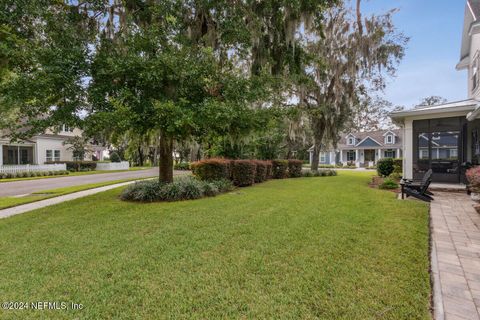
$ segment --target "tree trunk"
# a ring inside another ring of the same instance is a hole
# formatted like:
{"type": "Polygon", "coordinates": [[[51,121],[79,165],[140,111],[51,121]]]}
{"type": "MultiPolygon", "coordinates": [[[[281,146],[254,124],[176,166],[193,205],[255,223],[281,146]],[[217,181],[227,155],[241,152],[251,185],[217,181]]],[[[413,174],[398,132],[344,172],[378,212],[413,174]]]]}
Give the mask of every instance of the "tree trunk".
{"type": "Polygon", "coordinates": [[[173,139],[161,135],[160,139],[159,152],[160,159],[159,160],[159,178],[160,182],[169,183],[173,182],[173,139]]]}
{"type": "Polygon", "coordinates": [[[321,148],[321,143],[317,143],[316,139],[315,138],[314,149],[312,159],[311,167],[311,171],[318,171],[319,163],[319,155],[321,148]]]}
{"type": "Polygon", "coordinates": [[[137,150],[138,150],[139,162],[139,164],[142,168],[144,164],[144,156],[142,148],[139,146],[137,150]]]}

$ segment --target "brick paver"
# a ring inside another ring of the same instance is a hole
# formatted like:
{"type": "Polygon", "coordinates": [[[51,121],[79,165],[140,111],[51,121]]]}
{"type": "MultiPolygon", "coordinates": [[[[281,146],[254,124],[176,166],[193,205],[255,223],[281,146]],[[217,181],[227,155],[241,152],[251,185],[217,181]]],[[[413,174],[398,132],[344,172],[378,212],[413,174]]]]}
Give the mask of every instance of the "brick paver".
{"type": "Polygon", "coordinates": [[[435,200],[431,204],[432,250],[432,275],[434,282],[434,312],[436,320],[445,319],[473,319],[480,320],[480,216],[473,207],[473,202],[467,194],[435,192],[435,200]]]}

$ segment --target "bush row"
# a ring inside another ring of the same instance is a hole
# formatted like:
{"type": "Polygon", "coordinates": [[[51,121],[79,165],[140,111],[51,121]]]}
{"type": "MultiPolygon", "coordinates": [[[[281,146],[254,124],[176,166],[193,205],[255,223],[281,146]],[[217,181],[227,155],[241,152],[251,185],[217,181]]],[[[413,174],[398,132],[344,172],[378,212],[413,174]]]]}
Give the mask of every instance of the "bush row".
{"type": "Polygon", "coordinates": [[[13,173],[1,173],[0,171],[0,179],[25,178],[32,177],[52,176],[63,175],[68,175],[70,171],[64,170],[66,171],[62,170],[60,171],[29,171],[13,173]]]}
{"type": "Polygon", "coordinates": [[[92,171],[96,169],[97,163],[94,161],[48,161],[50,162],[46,162],[46,164],[66,164],[66,167],[68,171],[73,171],[77,172],[82,171],[92,171]]]}
{"type": "Polygon", "coordinates": [[[211,181],[223,179],[227,179],[232,181],[234,185],[239,187],[250,186],[256,183],[260,183],[269,179],[275,179],[296,178],[303,176],[302,167],[304,161],[296,160],[275,160],[271,161],[253,160],[238,160],[220,159],[217,158],[213,159],[208,159],[197,162],[191,164],[191,168],[195,176],[204,181],[211,181]]]}
{"type": "Polygon", "coordinates": [[[234,188],[230,180],[202,181],[193,177],[181,177],[168,184],[162,183],[157,180],[151,180],[139,182],[129,186],[121,193],[121,200],[132,201],[150,202],[161,201],[170,201],[189,200],[215,196],[221,193],[230,191],[234,188]]]}
{"type": "Polygon", "coordinates": [[[379,176],[383,177],[387,177],[394,173],[398,175],[401,175],[403,171],[403,159],[384,158],[377,161],[377,172],[379,176]]]}

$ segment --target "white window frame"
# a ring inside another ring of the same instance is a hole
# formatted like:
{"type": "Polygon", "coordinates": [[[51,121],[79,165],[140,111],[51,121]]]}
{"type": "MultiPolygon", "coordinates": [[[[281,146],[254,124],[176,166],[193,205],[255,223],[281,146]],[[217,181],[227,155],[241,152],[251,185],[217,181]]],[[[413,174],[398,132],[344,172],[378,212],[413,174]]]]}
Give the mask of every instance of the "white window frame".
{"type": "Polygon", "coordinates": [[[62,127],[62,132],[68,132],[73,133],[74,129],[75,128],[72,128],[65,124],[63,124],[62,127]]]}
{"type": "Polygon", "coordinates": [[[396,151],[394,150],[388,149],[390,150],[385,150],[384,153],[384,158],[395,158],[396,156],[396,151]]]}
{"type": "Polygon", "coordinates": [[[354,145],[355,145],[355,137],[351,136],[350,135],[347,139],[347,144],[351,146],[354,145]]]}
{"type": "Polygon", "coordinates": [[[450,157],[451,158],[456,157],[454,158],[458,158],[458,149],[450,149],[449,153],[450,157]]]}
{"type": "Polygon", "coordinates": [[[420,151],[419,149],[419,154],[420,152],[419,157],[421,159],[427,159],[429,158],[428,149],[421,149],[420,151]],[[423,155],[425,152],[425,157],[423,157],[423,155]]]}
{"type": "Polygon", "coordinates": [[[385,143],[388,144],[394,144],[394,139],[393,135],[390,134],[386,136],[385,139],[385,143]]]}
{"type": "Polygon", "coordinates": [[[326,152],[320,152],[320,161],[321,163],[325,163],[326,161],[326,152]]]}
{"type": "Polygon", "coordinates": [[[57,161],[61,161],[61,151],[57,149],[47,149],[45,153],[46,161],[47,162],[57,161]]]}

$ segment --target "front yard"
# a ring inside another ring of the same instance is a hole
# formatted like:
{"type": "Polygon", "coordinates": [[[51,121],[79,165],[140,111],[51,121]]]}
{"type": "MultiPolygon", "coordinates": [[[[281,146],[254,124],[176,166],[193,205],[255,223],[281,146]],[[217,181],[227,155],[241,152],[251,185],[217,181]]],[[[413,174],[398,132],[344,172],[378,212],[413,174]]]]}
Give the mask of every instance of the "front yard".
{"type": "Polygon", "coordinates": [[[118,189],[6,219],[0,221],[0,301],[56,301],[82,303],[83,310],[13,311],[0,310],[0,318],[16,317],[27,318],[117,318],[159,319],[168,318],[229,319],[233,318],[348,319],[429,319],[428,209],[426,204],[415,201],[397,201],[393,193],[368,188],[371,173],[341,171],[338,177],[306,178],[271,181],[214,198],[174,203],[140,204],[118,201],[118,189]]]}

